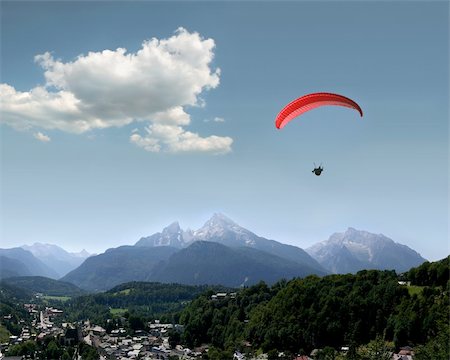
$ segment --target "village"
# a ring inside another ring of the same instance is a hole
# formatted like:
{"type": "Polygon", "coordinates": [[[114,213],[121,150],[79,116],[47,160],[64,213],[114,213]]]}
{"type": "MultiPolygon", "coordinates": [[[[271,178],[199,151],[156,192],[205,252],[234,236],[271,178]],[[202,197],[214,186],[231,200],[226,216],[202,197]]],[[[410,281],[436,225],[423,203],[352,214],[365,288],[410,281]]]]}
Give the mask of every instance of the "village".
{"type": "MultiPolygon", "coordinates": [[[[1,344],[0,359],[4,360],[15,359],[22,359],[22,357],[12,356],[14,357],[4,356],[9,347],[29,341],[41,342],[48,337],[56,339],[63,346],[75,346],[82,342],[95,348],[102,359],[106,360],[119,359],[166,359],[170,358],[193,359],[200,357],[208,348],[204,347],[191,350],[180,345],[170,348],[168,331],[172,329],[181,332],[183,327],[177,324],[164,324],[157,320],[147,324],[149,331],[139,330],[132,336],[123,328],[114,329],[108,334],[105,329],[98,325],[92,323],[88,320],[77,323],[62,322],[61,319],[64,315],[63,311],[53,307],[46,307],[40,310],[38,304],[23,304],[31,318],[31,326],[27,326],[25,318],[19,321],[23,326],[20,336],[10,335],[8,343],[1,344]],[[55,325],[56,321],[61,325],[55,325]]],[[[6,315],[1,321],[8,321],[12,316],[6,315]]],[[[78,359],[82,359],[79,355],[78,359]]]]}
{"type": "MultiPolygon", "coordinates": [[[[178,359],[191,360],[207,358],[209,349],[207,345],[191,349],[170,341],[169,333],[174,331],[180,334],[184,331],[183,326],[179,324],[161,323],[159,319],[147,323],[146,330],[137,330],[132,334],[122,326],[108,331],[105,328],[88,320],[74,323],[64,322],[64,311],[54,307],[42,306],[35,304],[24,304],[24,308],[28,314],[30,319],[22,319],[18,322],[23,326],[20,336],[10,335],[8,343],[1,344],[0,351],[0,360],[11,360],[28,359],[32,357],[10,356],[4,356],[9,347],[29,341],[42,342],[47,338],[54,338],[60,345],[75,347],[82,342],[96,349],[100,360],[121,360],[178,359]]],[[[407,346],[400,349],[399,353],[392,353],[391,360],[414,360],[414,350],[407,346]]],[[[239,351],[234,351],[233,360],[268,360],[268,354],[260,354],[256,356],[250,357],[239,351]]],[[[317,358],[320,350],[315,348],[309,355],[299,355],[293,360],[313,360],[317,358]]],[[[219,292],[211,296],[211,301],[218,301],[227,297],[235,298],[237,293],[229,293],[219,292]]],[[[340,354],[344,354],[350,349],[346,346],[341,346],[340,354]]],[[[73,360],[83,360],[82,356],[74,352],[73,360]]],[[[2,322],[10,320],[12,315],[4,315],[2,322]]],[[[285,359],[285,354],[281,352],[277,355],[281,359],[285,359]]]]}

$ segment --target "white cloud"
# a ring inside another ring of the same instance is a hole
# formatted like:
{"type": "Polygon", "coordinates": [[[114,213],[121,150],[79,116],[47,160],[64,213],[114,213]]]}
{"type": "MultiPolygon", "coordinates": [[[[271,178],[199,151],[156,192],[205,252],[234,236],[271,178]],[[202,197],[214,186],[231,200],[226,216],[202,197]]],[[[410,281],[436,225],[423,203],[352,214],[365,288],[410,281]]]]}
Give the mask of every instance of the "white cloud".
{"type": "Polygon", "coordinates": [[[205,119],[204,122],[209,122],[211,121],[219,123],[225,122],[225,119],[221,117],[216,117],[211,120],[209,119],[205,119]]]}
{"type": "Polygon", "coordinates": [[[49,142],[51,141],[50,137],[40,132],[36,132],[38,133],[33,134],[34,138],[35,138],[40,141],[45,142],[49,142]]]}
{"type": "Polygon", "coordinates": [[[191,123],[190,115],[185,111],[188,106],[204,106],[204,100],[199,96],[203,91],[217,87],[219,83],[220,69],[212,69],[211,65],[214,55],[215,40],[202,38],[198,33],[179,28],[174,35],[167,39],[144,41],[141,48],[135,53],[128,53],[126,49],[106,50],[79,56],[71,62],[64,62],[55,58],[48,52],[36,56],[35,60],[45,71],[46,84],[24,92],[19,91],[7,84],[0,84],[0,91],[2,122],[18,130],[44,129],[49,130],[57,130],[78,134],[95,129],[103,129],[111,127],[121,127],[137,121],[146,122],[153,133],[158,133],[157,146],[148,133],[143,137],[135,133],[131,141],[151,151],[200,151],[223,152],[232,141],[229,137],[211,136],[205,138],[183,129],[191,123]],[[164,136],[160,131],[169,131],[164,136]],[[175,128],[178,135],[174,137],[175,128]]]}
{"type": "Polygon", "coordinates": [[[130,136],[130,141],[138,146],[143,148],[148,151],[154,152],[158,152],[162,150],[174,153],[181,152],[210,152],[216,154],[224,154],[230,152],[233,139],[229,137],[221,137],[213,135],[205,138],[200,137],[198,134],[186,131],[180,126],[172,125],[153,124],[146,128],[146,133],[144,136],[134,133],[130,136]]]}

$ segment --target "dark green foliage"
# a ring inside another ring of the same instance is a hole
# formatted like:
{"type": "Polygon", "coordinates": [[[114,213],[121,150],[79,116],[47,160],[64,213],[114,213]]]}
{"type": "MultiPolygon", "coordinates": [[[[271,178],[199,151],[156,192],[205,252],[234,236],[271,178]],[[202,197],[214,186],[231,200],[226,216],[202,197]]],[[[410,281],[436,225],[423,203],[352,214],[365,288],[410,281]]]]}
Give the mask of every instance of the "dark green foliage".
{"type": "Polygon", "coordinates": [[[9,302],[17,301],[26,302],[30,300],[33,296],[32,292],[26,289],[21,288],[8,283],[3,279],[0,283],[0,299],[2,303],[5,301],[11,301],[9,302]]]}
{"type": "Polygon", "coordinates": [[[89,319],[93,323],[103,326],[105,326],[107,319],[112,317],[108,306],[101,304],[96,303],[94,295],[88,295],[71,299],[68,301],[60,304],[59,307],[63,310],[66,315],[66,319],[70,322],[79,321],[89,319]]]}
{"type": "Polygon", "coordinates": [[[431,359],[440,360],[446,360],[450,359],[450,325],[447,317],[446,321],[439,321],[437,332],[434,337],[430,337],[429,341],[423,346],[419,346],[416,350],[415,360],[427,360],[431,359]]]}
{"type": "Polygon", "coordinates": [[[62,357],[63,351],[55,340],[51,340],[47,345],[45,349],[45,354],[47,359],[59,359],[61,355],[62,357]]]}
{"type": "Polygon", "coordinates": [[[30,356],[34,358],[35,351],[36,351],[38,347],[36,343],[33,341],[26,341],[26,342],[16,345],[11,346],[8,350],[7,355],[8,356],[30,356]]]}
{"type": "Polygon", "coordinates": [[[361,344],[366,343],[384,330],[390,312],[400,301],[400,297],[409,295],[406,290],[398,286],[395,273],[388,271],[362,271],[355,275],[333,275],[322,278],[310,277],[291,281],[286,288],[280,291],[267,305],[256,309],[249,324],[248,329],[249,334],[257,344],[266,349],[276,348],[297,351],[300,343],[309,351],[313,348],[321,348],[327,345],[337,347],[352,339],[361,344]]]}
{"type": "MultiPolygon", "coordinates": [[[[262,282],[257,285],[241,290],[234,299],[230,297],[219,300],[211,300],[212,290],[194,300],[182,313],[180,317],[180,323],[185,324],[185,331],[183,335],[183,341],[190,346],[197,346],[203,343],[210,343],[214,346],[221,348],[233,348],[240,345],[240,341],[244,340],[244,332],[245,324],[250,315],[250,313],[256,306],[264,303],[271,299],[276,291],[271,290],[265,283],[262,282]]],[[[274,289],[284,286],[285,285],[275,284],[274,289]]]]}
{"type": "Polygon", "coordinates": [[[167,334],[167,335],[169,338],[169,343],[173,349],[174,348],[177,347],[175,346],[181,343],[181,332],[175,329],[170,329],[167,334]]]}
{"type": "Polygon", "coordinates": [[[337,358],[338,353],[334,348],[327,346],[322,349],[319,350],[316,355],[315,360],[333,360],[337,358]]]}
{"type": "Polygon", "coordinates": [[[184,309],[180,317],[180,322],[186,326],[182,339],[188,346],[197,346],[203,343],[209,343],[218,349],[233,350],[242,348],[244,340],[250,342],[254,350],[259,348],[270,354],[282,351],[289,351],[294,354],[299,353],[303,349],[307,355],[313,348],[322,349],[323,358],[334,358],[331,349],[325,350],[327,346],[336,349],[347,344],[350,348],[347,358],[356,359],[369,358],[378,351],[381,355],[381,349],[387,353],[385,340],[394,341],[397,349],[401,346],[423,344],[428,344],[421,351],[425,352],[438,346],[429,339],[438,338],[438,324],[449,319],[449,303],[448,290],[434,286],[425,287],[420,294],[409,295],[407,287],[398,285],[398,278],[394,271],[363,270],[355,275],[332,275],[321,278],[315,276],[279,282],[270,288],[263,283],[239,291],[234,299],[229,297],[223,300],[211,300],[212,293],[207,293],[199,297],[184,309]],[[364,354],[356,349],[367,343],[364,354]]]}
{"type": "Polygon", "coordinates": [[[129,322],[129,326],[133,331],[146,329],[144,328],[147,326],[145,325],[143,320],[141,317],[133,315],[131,315],[128,320],[129,322]]]}
{"type": "Polygon", "coordinates": [[[231,351],[223,350],[213,347],[211,347],[208,351],[208,360],[233,360],[233,352],[231,351]]]}
{"type": "MultiPolygon", "coordinates": [[[[177,313],[193,299],[211,287],[204,286],[193,286],[174,284],[167,284],[140,282],[132,282],[119,285],[108,291],[103,293],[93,294],[74,298],[60,305],[67,315],[69,321],[75,321],[89,319],[94,323],[108,328],[107,320],[114,317],[110,310],[112,308],[116,308],[127,309],[128,316],[139,318],[144,322],[158,318],[165,322],[178,322],[178,317],[177,313]]],[[[214,290],[219,291],[225,289],[224,287],[215,287],[214,290]]],[[[132,326],[137,326],[137,322],[132,326]]]]}
{"type": "Polygon", "coordinates": [[[83,360],[96,360],[100,358],[99,355],[94,347],[90,346],[85,343],[81,342],[79,346],[79,353],[81,356],[83,360]]]}
{"type": "MultiPolygon", "coordinates": [[[[43,360],[57,360],[61,359],[66,360],[73,359],[75,349],[71,347],[65,347],[59,344],[55,338],[51,337],[45,337],[42,342],[29,341],[16,345],[10,346],[6,354],[8,356],[23,356],[27,358],[43,360]]],[[[95,349],[89,346],[90,359],[97,359],[99,358],[95,349]]],[[[80,345],[80,349],[85,348],[86,344],[80,345]]]]}
{"type": "Polygon", "coordinates": [[[445,287],[449,281],[450,267],[450,255],[448,257],[439,261],[430,263],[428,261],[417,267],[411,269],[402,276],[413,284],[423,286],[441,286],[445,287]]]}
{"type": "Polygon", "coordinates": [[[3,282],[28,291],[36,293],[41,293],[45,295],[56,296],[78,296],[87,292],[82,290],[76,286],[70,283],[56,280],[40,276],[24,276],[22,277],[17,277],[5,279],[4,278],[3,282]]]}
{"type": "MultiPolygon", "coordinates": [[[[116,308],[125,308],[131,305],[136,306],[163,303],[173,303],[178,302],[182,303],[191,300],[211,287],[207,286],[193,286],[177,284],[166,284],[151,282],[131,282],[119,285],[102,294],[94,295],[98,303],[104,303],[116,308]]],[[[214,287],[219,291],[225,287],[214,287]]]]}
{"type": "Polygon", "coordinates": [[[357,354],[358,355],[357,359],[362,360],[392,360],[392,355],[394,348],[390,344],[385,341],[381,335],[377,335],[377,337],[366,345],[359,348],[357,354]]]}
{"type": "Polygon", "coordinates": [[[29,301],[33,297],[31,293],[27,291],[8,284],[2,281],[0,284],[0,318],[1,322],[11,334],[18,336],[21,332],[22,327],[18,324],[21,319],[26,320],[26,324],[29,324],[31,320],[27,312],[24,308],[22,304],[29,301]]]}
{"type": "Polygon", "coordinates": [[[432,288],[426,287],[420,296],[416,295],[409,297],[404,297],[401,302],[396,308],[390,316],[386,330],[387,335],[392,337],[397,347],[407,344],[424,344],[430,338],[436,335],[438,323],[444,319],[449,319],[450,315],[448,291],[444,293],[438,288],[432,288]]]}

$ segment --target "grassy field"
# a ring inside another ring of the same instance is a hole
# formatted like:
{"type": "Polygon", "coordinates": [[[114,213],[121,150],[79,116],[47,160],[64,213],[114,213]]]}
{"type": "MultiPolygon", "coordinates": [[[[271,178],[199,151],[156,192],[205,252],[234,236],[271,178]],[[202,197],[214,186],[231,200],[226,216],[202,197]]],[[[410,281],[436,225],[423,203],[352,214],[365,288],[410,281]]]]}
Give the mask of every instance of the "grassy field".
{"type": "Polygon", "coordinates": [[[419,286],[412,285],[407,287],[409,292],[410,296],[415,295],[413,294],[420,295],[422,292],[424,287],[420,286],[419,286]]]}
{"type": "Polygon", "coordinates": [[[53,296],[45,295],[41,297],[43,298],[41,299],[48,300],[54,300],[64,302],[72,298],[68,296],[53,296]]]}
{"type": "Polygon", "coordinates": [[[11,335],[7,329],[2,325],[0,325],[0,343],[7,343],[9,340],[9,336],[11,335]]]}
{"type": "Polygon", "coordinates": [[[129,294],[131,291],[131,289],[126,289],[116,292],[115,292],[111,294],[115,296],[124,295],[129,295],[129,294]]]}
{"type": "Polygon", "coordinates": [[[113,315],[120,316],[124,314],[124,313],[128,311],[128,309],[124,308],[112,308],[111,307],[110,312],[113,315]]]}

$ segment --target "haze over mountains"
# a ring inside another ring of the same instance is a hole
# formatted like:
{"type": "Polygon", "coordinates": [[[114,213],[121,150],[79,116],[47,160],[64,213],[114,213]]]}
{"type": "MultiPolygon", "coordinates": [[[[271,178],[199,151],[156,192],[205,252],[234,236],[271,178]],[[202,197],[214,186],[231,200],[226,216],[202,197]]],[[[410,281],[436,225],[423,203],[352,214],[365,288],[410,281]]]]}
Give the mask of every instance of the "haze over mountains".
{"type": "Polygon", "coordinates": [[[89,258],[80,266],[66,275],[60,280],[72,283],[83,289],[94,291],[100,291],[109,289],[121,283],[132,281],[144,281],[149,280],[150,275],[155,267],[175,253],[177,249],[167,246],[163,246],[156,248],[140,248],[133,246],[120,246],[122,247],[108,249],[105,253],[95,256],[89,258]]]}
{"type": "Polygon", "coordinates": [[[49,267],[36,257],[30,252],[18,247],[19,248],[0,249],[0,255],[1,259],[0,266],[0,277],[23,276],[31,275],[42,276],[55,279],[58,278],[57,272],[53,269],[49,267]]]}
{"type": "Polygon", "coordinates": [[[222,244],[229,247],[247,247],[267,252],[296,262],[308,267],[312,270],[324,271],[323,267],[306,252],[302,249],[298,247],[281,243],[273,240],[269,240],[259,236],[237,224],[223,214],[215,214],[201,228],[195,231],[190,230],[184,231],[180,227],[177,221],[173,223],[164,229],[161,233],[157,233],[141,239],[134,245],[142,247],[169,246],[177,248],[184,248],[197,241],[208,241],[222,244]]]}
{"type": "Polygon", "coordinates": [[[420,254],[406,246],[395,242],[391,239],[382,234],[373,234],[366,231],[359,231],[353,228],[349,228],[345,233],[335,233],[327,240],[314,245],[305,250],[318,261],[324,268],[333,273],[354,273],[363,269],[394,269],[398,272],[403,272],[426,261],[420,254]]]}
{"type": "Polygon", "coordinates": [[[78,253],[70,253],[55,245],[36,243],[30,246],[24,244],[22,247],[7,249],[0,249],[0,278],[20,276],[42,276],[54,279],[60,278],[83,263],[85,259],[91,255],[84,250],[78,253]]]}
{"type": "Polygon", "coordinates": [[[56,271],[59,278],[81,265],[90,255],[84,248],[81,252],[75,253],[70,253],[58,246],[50,244],[35,243],[31,246],[25,245],[22,248],[29,251],[37,258],[49,267],[56,271]]]}
{"type": "Polygon", "coordinates": [[[81,266],[65,276],[62,280],[71,282],[80,287],[94,291],[104,290],[126,281],[149,281],[172,282],[191,285],[206,284],[221,285],[235,287],[254,284],[261,280],[272,283],[280,279],[313,274],[324,275],[328,272],[302,249],[263,238],[245,229],[221,214],[216,214],[197,231],[182,230],[177,222],[171,224],[160,232],[141,239],[133,246],[125,246],[108,250],[103,254],[90,258],[81,266]]]}
{"type": "Polygon", "coordinates": [[[60,279],[90,291],[102,291],[127,281],[147,281],[170,282],[192,285],[207,284],[235,287],[254,284],[262,280],[270,284],[282,278],[304,277],[310,274],[323,275],[330,273],[354,273],[362,269],[394,269],[398,272],[402,272],[425,261],[418,253],[404,245],[399,244],[383,235],[374,234],[349,228],[346,232],[333,234],[329,239],[304,250],[298,247],[285,244],[259,236],[244,228],[222,214],[215,214],[199,230],[182,230],[177,222],[172,223],[161,231],[150,236],[141,238],[134,246],[124,246],[109,249],[102,254],[91,256],[85,252],[78,254],[71,254],[56,246],[45,244],[36,244],[13,249],[0,249],[1,277],[36,275],[58,278],[68,269],[73,269],[60,279]]]}

